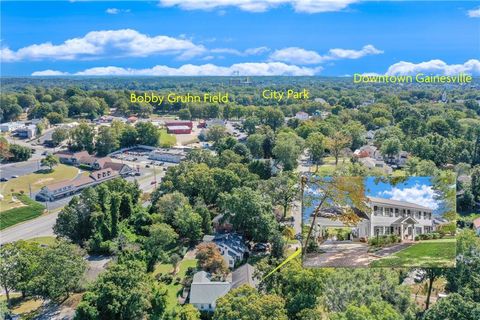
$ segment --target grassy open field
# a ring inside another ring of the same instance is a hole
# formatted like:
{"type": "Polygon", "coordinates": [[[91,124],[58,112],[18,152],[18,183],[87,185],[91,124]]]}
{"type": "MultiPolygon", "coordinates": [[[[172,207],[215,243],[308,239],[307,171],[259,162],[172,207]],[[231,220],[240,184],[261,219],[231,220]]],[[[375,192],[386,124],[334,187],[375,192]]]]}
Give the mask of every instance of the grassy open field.
{"type": "Polygon", "coordinates": [[[161,129],[160,132],[160,142],[161,146],[172,146],[176,144],[176,138],[174,135],[168,134],[166,129],[161,129]]]}
{"type": "MultiPolygon", "coordinates": [[[[182,285],[180,284],[175,285],[174,282],[176,281],[172,281],[172,283],[167,286],[168,293],[167,296],[167,304],[168,308],[172,309],[179,304],[178,303],[177,297],[182,289],[182,285]]],[[[196,267],[196,263],[197,263],[196,259],[185,259],[180,262],[179,267],[179,272],[174,276],[174,280],[177,276],[178,277],[183,280],[186,272],[189,267],[196,267]]],[[[155,269],[153,273],[154,276],[160,273],[164,274],[173,272],[173,266],[170,264],[158,264],[155,269]]]]}
{"type": "Polygon", "coordinates": [[[45,208],[42,204],[29,198],[29,196],[23,194],[17,194],[16,197],[23,205],[23,206],[4,211],[0,213],[0,230],[7,228],[21,222],[29,220],[35,218],[39,216],[44,212],[45,208]]]}
{"type": "Polygon", "coordinates": [[[456,254],[456,243],[454,238],[450,238],[448,239],[426,240],[415,244],[390,256],[374,261],[369,265],[373,267],[454,267],[456,254]]]}
{"type": "Polygon", "coordinates": [[[78,173],[78,169],[74,167],[61,164],[56,166],[52,172],[45,170],[35,172],[18,178],[10,179],[9,181],[0,183],[0,193],[5,197],[0,203],[0,212],[2,212],[13,208],[22,206],[22,204],[17,202],[12,201],[12,189],[14,193],[19,193],[22,191],[28,195],[30,191],[30,186],[33,193],[41,189],[44,185],[55,183],[64,180],[74,179],[78,173]]]}

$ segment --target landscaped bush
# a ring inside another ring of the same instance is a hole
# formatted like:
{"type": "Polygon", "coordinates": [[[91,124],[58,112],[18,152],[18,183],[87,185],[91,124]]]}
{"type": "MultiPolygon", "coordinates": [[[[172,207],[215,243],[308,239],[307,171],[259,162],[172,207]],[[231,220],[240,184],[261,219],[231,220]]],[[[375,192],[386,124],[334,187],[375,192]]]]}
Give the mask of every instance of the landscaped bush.
{"type": "Polygon", "coordinates": [[[419,235],[415,237],[415,239],[416,241],[421,240],[427,240],[440,239],[444,237],[444,234],[443,234],[436,232],[434,233],[428,233],[419,235]]]}
{"type": "Polygon", "coordinates": [[[374,237],[370,239],[369,239],[368,243],[372,246],[376,246],[380,247],[401,242],[401,238],[396,235],[390,234],[392,235],[383,235],[378,237],[374,237]]]}
{"type": "Polygon", "coordinates": [[[169,284],[171,284],[173,280],[173,276],[169,274],[165,274],[161,276],[160,276],[158,280],[168,285],[169,284]]]}

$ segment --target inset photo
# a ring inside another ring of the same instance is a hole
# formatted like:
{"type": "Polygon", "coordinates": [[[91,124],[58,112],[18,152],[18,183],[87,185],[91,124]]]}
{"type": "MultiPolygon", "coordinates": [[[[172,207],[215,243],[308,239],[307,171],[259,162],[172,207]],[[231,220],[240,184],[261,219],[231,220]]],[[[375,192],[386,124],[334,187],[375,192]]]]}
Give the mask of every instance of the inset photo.
{"type": "Polygon", "coordinates": [[[455,237],[456,228],[455,211],[455,181],[454,174],[435,177],[323,177],[312,175],[307,177],[303,195],[303,267],[423,267],[442,268],[455,267],[456,246],[455,237]]]}

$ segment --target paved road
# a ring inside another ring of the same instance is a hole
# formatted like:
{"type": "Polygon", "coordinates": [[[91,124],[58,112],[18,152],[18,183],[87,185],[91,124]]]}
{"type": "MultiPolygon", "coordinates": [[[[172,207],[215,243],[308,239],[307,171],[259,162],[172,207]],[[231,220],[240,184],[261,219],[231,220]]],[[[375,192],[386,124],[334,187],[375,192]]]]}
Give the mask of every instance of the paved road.
{"type": "Polygon", "coordinates": [[[25,240],[38,237],[50,236],[54,236],[53,227],[57,219],[58,213],[50,213],[52,214],[44,215],[39,217],[16,225],[6,229],[0,231],[0,244],[21,240],[25,240]]]}

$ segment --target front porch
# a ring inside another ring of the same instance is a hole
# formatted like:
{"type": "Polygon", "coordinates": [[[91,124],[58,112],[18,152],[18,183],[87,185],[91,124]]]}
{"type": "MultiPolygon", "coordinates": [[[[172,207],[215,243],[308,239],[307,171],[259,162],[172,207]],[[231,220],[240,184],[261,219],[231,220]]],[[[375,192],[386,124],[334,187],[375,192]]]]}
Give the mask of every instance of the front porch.
{"type": "MultiPolygon", "coordinates": [[[[421,227],[416,227],[418,221],[411,217],[402,217],[392,223],[389,227],[378,226],[374,226],[374,232],[373,236],[386,235],[395,235],[399,237],[402,242],[409,241],[414,241],[417,234],[417,228],[421,229],[421,227]]],[[[418,233],[423,233],[420,229],[418,233]]]]}

